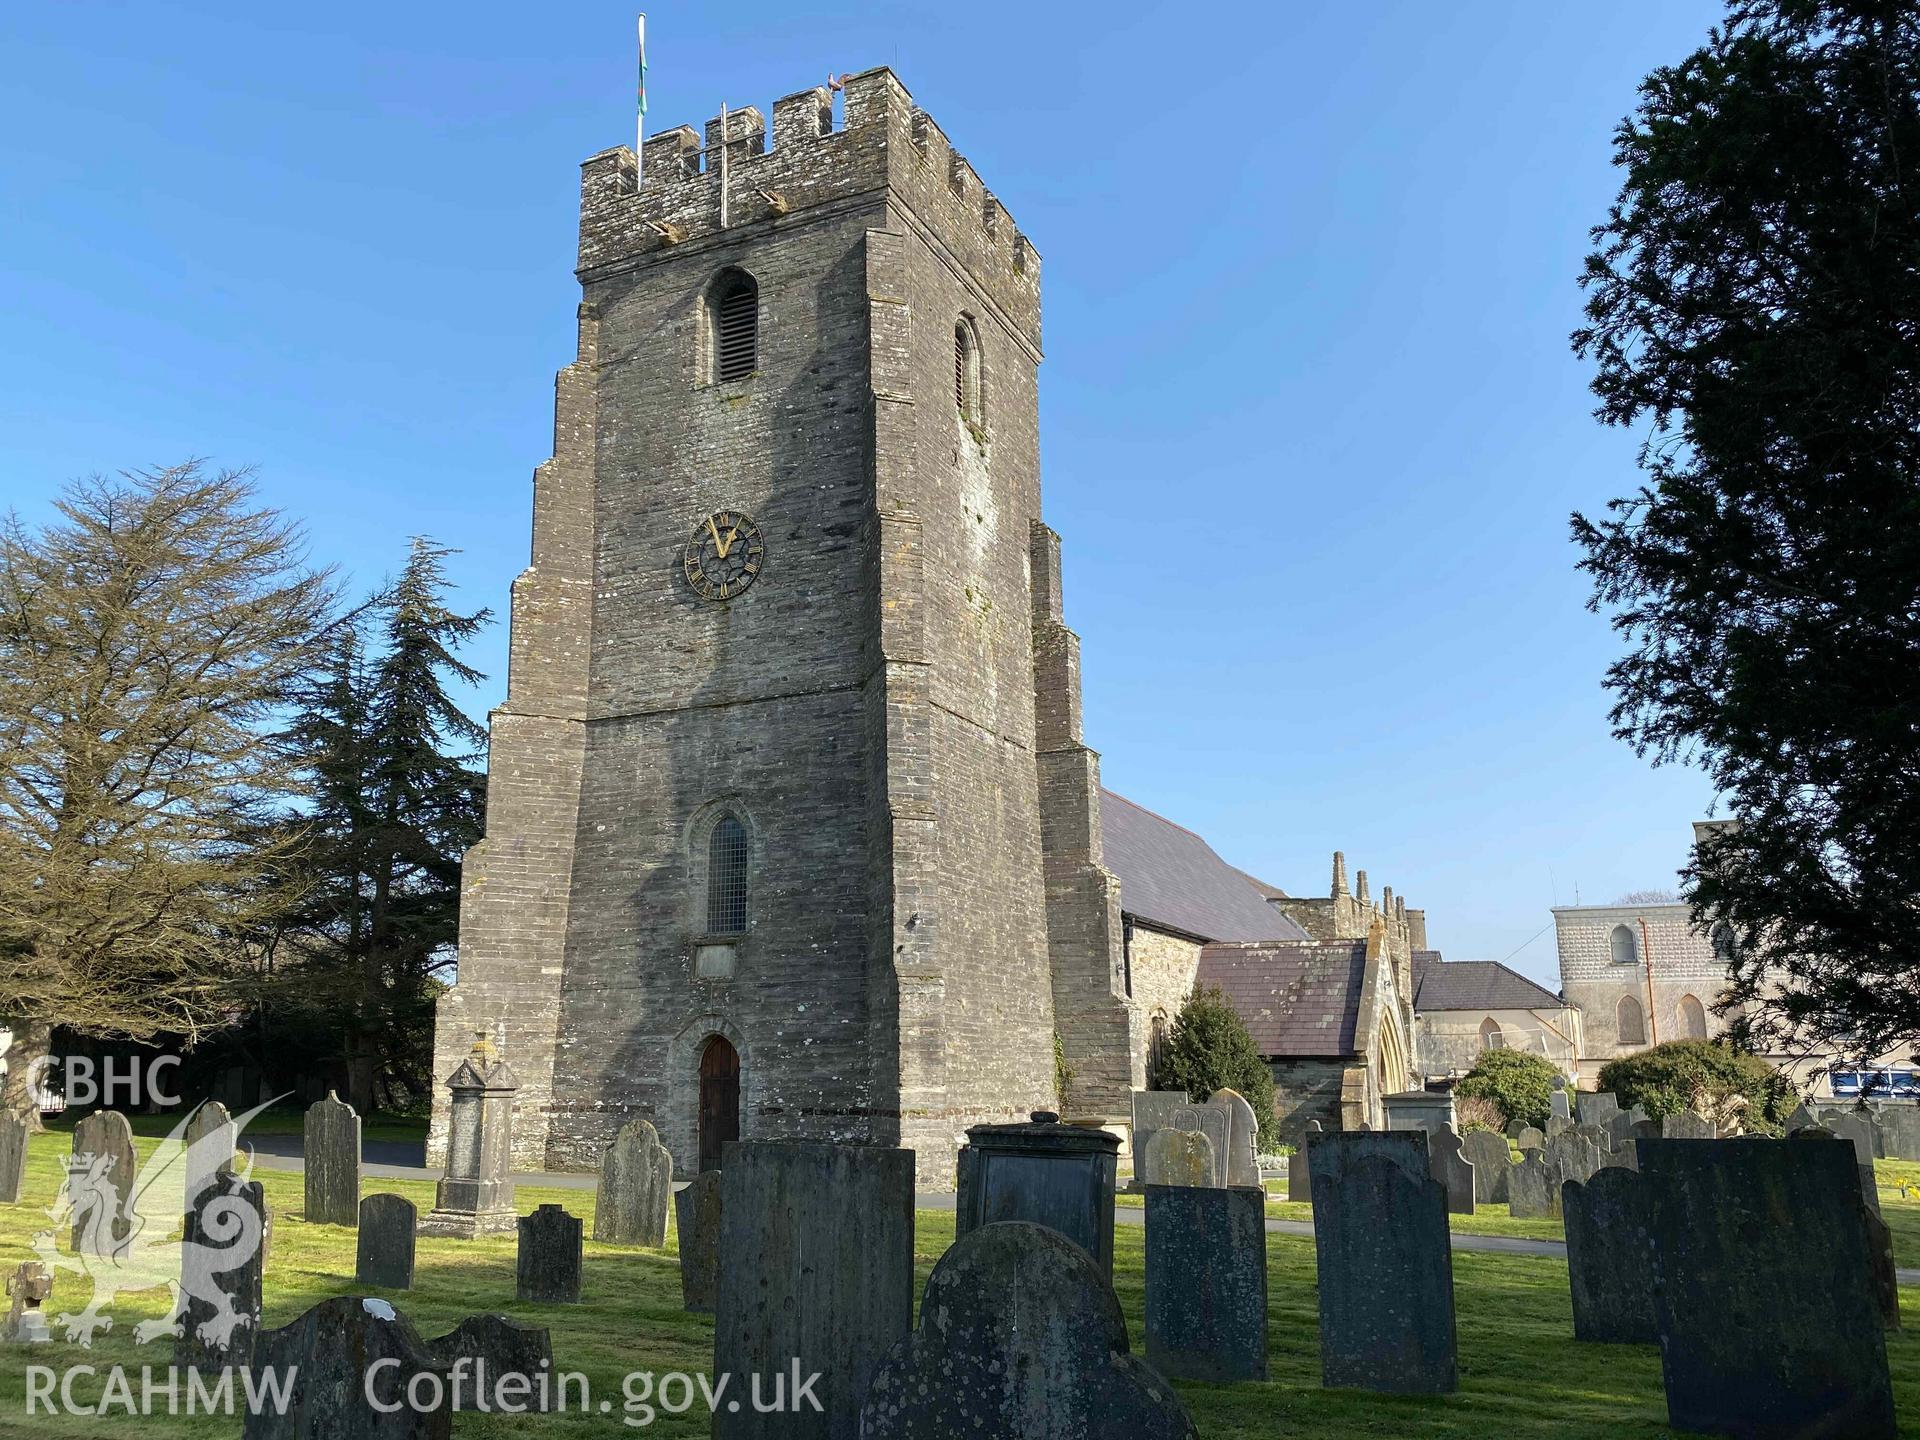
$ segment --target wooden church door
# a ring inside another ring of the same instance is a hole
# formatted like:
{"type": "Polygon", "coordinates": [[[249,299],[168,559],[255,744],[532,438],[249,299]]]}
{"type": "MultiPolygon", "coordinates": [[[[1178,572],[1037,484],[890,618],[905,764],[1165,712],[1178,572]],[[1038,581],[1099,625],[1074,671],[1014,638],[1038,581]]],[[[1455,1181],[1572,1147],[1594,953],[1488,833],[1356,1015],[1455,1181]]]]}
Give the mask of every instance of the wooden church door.
{"type": "Polygon", "coordinates": [[[737,1051],[723,1036],[714,1036],[702,1050],[700,1062],[698,1137],[698,1169],[703,1172],[720,1169],[723,1143],[739,1139],[739,1099],[740,1065],[737,1051]]]}

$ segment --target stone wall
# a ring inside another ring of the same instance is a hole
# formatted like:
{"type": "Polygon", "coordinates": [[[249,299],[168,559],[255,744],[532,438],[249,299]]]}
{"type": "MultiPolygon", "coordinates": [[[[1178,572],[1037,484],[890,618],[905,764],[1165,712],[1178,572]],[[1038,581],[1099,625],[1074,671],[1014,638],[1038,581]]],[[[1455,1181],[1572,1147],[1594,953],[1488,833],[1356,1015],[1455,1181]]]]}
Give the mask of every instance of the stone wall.
{"type": "Polygon", "coordinates": [[[1316,1120],[1328,1131],[1336,1131],[1342,1128],[1341,1104],[1343,1079],[1352,1062],[1342,1059],[1294,1059],[1269,1062],[1276,1088],[1275,1109],[1283,1141],[1299,1145],[1307,1123],[1316,1120]]]}
{"type": "Polygon", "coordinates": [[[1481,1026],[1491,1017],[1500,1027],[1503,1046],[1546,1056],[1570,1078],[1576,1077],[1581,1032],[1579,1011],[1569,1008],[1551,1010],[1419,1011],[1415,1017],[1417,1068],[1422,1075],[1442,1075],[1470,1070],[1486,1047],[1481,1026]]]}
{"type": "Polygon", "coordinates": [[[1188,937],[1163,931],[1135,921],[1128,950],[1133,1000],[1145,1020],[1150,1036],[1154,1016],[1164,1016],[1168,1027],[1179,1014],[1194,988],[1202,943],[1188,937]]]}
{"type": "Polygon", "coordinates": [[[1644,1047],[1620,1041],[1617,1019],[1620,997],[1631,996],[1641,1009],[1647,1044],[1688,1036],[1683,1000],[1689,996],[1698,1001],[1708,1037],[1724,1033],[1726,1020],[1713,1014],[1713,1004],[1725,986],[1725,965],[1715,953],[1710,938],[1694,931],[1686,904],[1629,907],[1563,907],[1554,910],[1562,994],[1581,1010],[1583,1073],[1593,1072],[1607,1060],[1644,1047]],[[1617,925],[1626,925],[1634,937],[1636,959],[1631,965],[1613,963],[1610,936],[1617,925]],[[1652,961],[1651,1008],[1646,943],[1650,937],[1652,961]]]}

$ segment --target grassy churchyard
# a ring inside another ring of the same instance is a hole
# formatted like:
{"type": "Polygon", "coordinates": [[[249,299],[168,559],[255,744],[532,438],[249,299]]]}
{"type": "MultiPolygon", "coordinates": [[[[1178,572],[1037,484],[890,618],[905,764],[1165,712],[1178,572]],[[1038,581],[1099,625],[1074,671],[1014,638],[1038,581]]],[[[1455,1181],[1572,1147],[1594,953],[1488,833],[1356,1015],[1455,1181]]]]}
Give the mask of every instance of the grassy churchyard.
{"type": "MultiPolygon", "coordinates": [[[[1653,1346],[1581,1346],[1572,1341],[1566,1266],[1558,1258],[1454,1252],[1461,1388],[1445,1398],[1403,1398],[1319,1389],[1313,1241],[1306,1236],[1268,1237],[1270,1383],[1227,1386],[1178,1383],[1202,1436],[1418,1436],[1609,1437],[1666,1430],[1658,1356],[1653,1346]]],[[[501,1312],[552,1328],[556,1369],[583,1372],[610,1412],[548,1416],[461,1415],[456,1436],[624,1434],[622,1385],[629,1371],[704,1373],[711,1365],[712,1321],[682,1311],[674,1243],[659,1252],[587,1242],[583,1305],[521,1306],[514,1299],[515,1242],[511,1236],[470,1242],[421,1238],[413,1292],[382,1292],[431,1338],[474,1312],[501,1312]]],[[[169,1347],[132,1343],[133,1323],[164,1310],[165,1290],[124,1297],[112,1329],[89,1352],[64,1343],[0,1352],[0,1435],[168,1437],[238,1435],[239,1422],[166,1414],[163,1392],[155,1414],[26,1415],[26,1365],[165,1366],[169,1347]]],[[[280,1326],[325,1297],[354,1293],[355,1233],[303,1223],[301,1175],[256,1168],[276,1218],[266,1282],[266,1323],[280,1326]]],[[[0,1208],[0,1269],[24,1260],[56,1194],[69,1136],[53,1132],[33,1139],[22,1204],[0,1208]]],[[[1920,1436],[1920,1289],[1902,1293],[1909,1330],[1888,1340],[1902,1433],[1920,1436]]],[[[1881,1164],[1881,1197],[1904,1266],[1920,1266],[1920,1202],[1903,1199],[1898,1184],[1920,1178],[1920,1165],[1881,1164]]],[[[1143,1229],[1121,1224],[1115,1241],[1115,1285],[1136,1351],[1143,1351],[1143,1229]]],[[[914,1244],[921,1283],[953,1236],[951,1212],[920,1211],[914,1244]]],[[[1556,1221],[1514,1221],[1500,1208],[1455,1223],[1458,1230],[1558,1239],[1556,1221]]],[[[591,1191],[521,1189],[521,1211],[556,1202],[591,1222],[591,1191]]],[[[682,1415],[658,1413],[646,1430],[665,1435],[706,1435],[708,1418],[700,1406],[682,1415]]],[[[368,1179],[362,1194],[391,1189],[429,1209],[432,1185],[368,1179]]],[[[86,1281],[62,1272],[50,1312],[85,1304],[86,1281]]],[[[101,1393],[99,1381],[73,1385],[75,1399],[90,1405],[101,1393]]],[[[1306,1207],[1275,1201],[1270,1213],[1304,1219],[1306,1207]]],[[[155,1141],[139,1139],[143,1159],[155,1141]]]]}

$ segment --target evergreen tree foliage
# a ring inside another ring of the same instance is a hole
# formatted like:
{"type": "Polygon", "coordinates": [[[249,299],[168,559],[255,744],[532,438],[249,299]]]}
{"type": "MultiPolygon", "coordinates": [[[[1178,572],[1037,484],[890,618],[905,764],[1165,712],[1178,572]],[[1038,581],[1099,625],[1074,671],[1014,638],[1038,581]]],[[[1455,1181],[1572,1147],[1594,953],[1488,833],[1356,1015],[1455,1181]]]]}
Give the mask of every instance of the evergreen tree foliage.
{"type": "Polygon", "coordinates": [[[1624,181],[1585,265],[1586,321],[1572,341],[1594,364],[1600,419],[1642,433],[1643,484],[1599,519],[1572,519],[1596,609],[1608,610],[1628,649],[1607,671],[1615,733],[1658,762],[1695,762],[1714,780],[1733,822],[1697,845],[1686,880],[1697,923],[1720,943],[1732,984],[1720,1007],[1749,1048],[1872,1057],[1920,1029],[1920,632],[1920,134],[1920,9],[1907,0],[1738,0],[1698,51],[1649,75],[1614,144],[1624,181]]]}
{"type": "Polygon", "coordinates": [[[37,1125],[27,1087],[29,1068],[50,1047],[54,1026],[89,1037],[191,1043],[234,1020],[263,934],[284,902],[298,842],[274,818],[300,786],[297,759],[272,739],[277,717],[312,661],[334,601],[330,578],[307,567],[299,530],[259,504],[246,474],[191,463],[69,485],[56,504],[58,518],[36,533],[14,517],[0,532],[0,1013],[14,1030],[2,1103],[37,1125]]]}
{"type": "Polygon", "coordinates": [[[1749,1131],[1779,1135],[1798,1098],[1787,1078],[1760,1057],[1740,1052],[1724,1041],[1687,1039],[1666,1042],[1603,1065],[1598,1078],[1600,1089],[1613,1092],[1623,1110],[1639,1104],[1654,1119],[1692,1110],[1721,1123],[1737,1117],[1749,1131]]]}

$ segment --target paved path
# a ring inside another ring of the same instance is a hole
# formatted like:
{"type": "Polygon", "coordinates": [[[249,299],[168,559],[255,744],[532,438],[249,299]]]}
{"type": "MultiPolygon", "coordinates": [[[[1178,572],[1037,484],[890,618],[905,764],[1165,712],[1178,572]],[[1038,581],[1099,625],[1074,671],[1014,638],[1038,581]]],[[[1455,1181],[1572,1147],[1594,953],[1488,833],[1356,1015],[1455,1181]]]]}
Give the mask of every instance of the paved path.
{"type": "MultiPolygon", "coordinates": [[[[420,1165],[424,1150],[423,1142],[363,1141],[363,1175],[374,1178],[437,1181],[443,1172],[420,1165]]],[[[1563,1241],[1451,1232],[1453,1249],[1565,1259],[1567,1249],[1563,1241]]],[[[257,1164],[268,1170],[297,1171],[303,1170],[301,1135],[250,1137],[257,1164]]],[[[515,1174],[516,1184],[540,1188],[594,1191],[599,1177],[589,1174],[544,1172],[515,1174]]],[[[917,1209],[951,1212],[955,1206],[954,1192],[925,1192],[915,1195],[917,1209]]],[[[1304,1237],[1314,1234],[1311,1221],[1266,1218],[1266,1231],[1304,1237]]],[[[1135,1226],[1144,1225],[1144,1206],[1116,1206],[1116,1223],[1135,1226]]],[[[1920,1286],[1920,1269],[1901,1268],[1896,1272],[1898,1284],[1920,1286]]]]}

